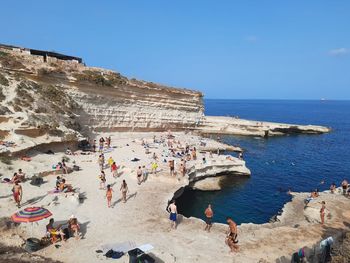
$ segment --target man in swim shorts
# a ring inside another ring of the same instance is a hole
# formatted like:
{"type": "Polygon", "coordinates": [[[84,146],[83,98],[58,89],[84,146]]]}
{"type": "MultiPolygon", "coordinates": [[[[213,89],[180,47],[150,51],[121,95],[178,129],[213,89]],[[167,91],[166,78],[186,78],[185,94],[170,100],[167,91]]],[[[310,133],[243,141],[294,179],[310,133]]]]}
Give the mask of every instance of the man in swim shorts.
{"type": "Polygon", "coordinates": [[[177,213],[177,208],[175,204],[175,200],[173,200],[168,207],[167,210],[170,214],[170,217],[169,218],[172,224],[172,228],[175,229],[176,229],[177,213]]]}
{"type": "Polygon", "coordinates": [[[235,222],[229,217],[227,217],[226,221],[227,221],[229,228],[227,234],[228,232],[225,242],[229,247],[231,252],[236,252],[239,250],[239,246],[236,244],[238,243],[237,236],[237,226],[235,222]]]}
{"type": "Polygon", "coordinates": [[[204,213],[206,217],[206,225],[204,230],[210,232],[210,229],[212,226],[213,211],[211,207],[211,204],[208,204],[208,206],[205,211],[204,213]]]}

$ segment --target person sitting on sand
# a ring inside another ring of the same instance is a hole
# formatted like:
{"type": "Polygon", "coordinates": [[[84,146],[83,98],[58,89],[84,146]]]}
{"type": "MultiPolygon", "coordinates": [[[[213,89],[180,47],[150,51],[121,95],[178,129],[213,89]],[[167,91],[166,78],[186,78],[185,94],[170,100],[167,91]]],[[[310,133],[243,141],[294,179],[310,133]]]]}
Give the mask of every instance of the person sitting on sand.
{"type": "Polygon", "coordinates": [[[73,153],[69,147],[68,146],[65,153],[68,155],[73,155],[73,153]]]}
{"type": "Polygon", "coordinates": [[[59,189],[60,191],[65,193],[69,192],[73,192],[73,188],[70,184],[66,184],[66,180],[64,179],[63,178],[60,184],[59,189]]]}
{"type": "Polygon", "coordinates": [[[99,176],[100,182],[100,189],[105,189],[106,178],[104,170],[103,172],[102,170],[99,176]]]}
{"type": "Polygon", "coordinates": [[[75,236],[75,239],[79,239],[81,235],[80,230],[80,226],[79,226],[77,218],[73,215],[72,215],[69,220],[68,223],[68,228],[71,233],[73,233],[73,236],[75,236]]]}
{"type": "Polygon", "coordinates": [[[342,182],[341,187],[342,185],[343,195],[346,195],[348,186],[349,186],[348,182],[345,178],[342,182]]]}
{"type": "Polygon", "coordinates": [[[229,226],[229,228],[227,232],[228,233],[226,238],[225,242],[229,247],[231,251],[232,252],[236,252],[239,250],[239,246],[237,244],[238,242],[237,237],[238,233],[237,230],[237,226],[235,222],[229,216],[228,218],[227,216],[226,221],[229,226]]]}
{"type": "Polygon", "coordinates": [[[333,195],[335,192],[336,188],[336,184],[333,182],[330,187],[330,191],[333,195]]]}
{"type": "Polygon", "coordinates": [[[68,174],[68,168],[66,164],[64,159],[62,159],[61,166],[62,171],[63,169],[64,174],[68,174]]]}
{"type": "Polygon", "coordinates": [[[139,166],[136,172],[138,184],[139,186],[141,184],[142,180],[143,170],[142,172],[141,166],[139,166]]]}
{"type": "Polygon", "coordinates": [[[17,173],[19,179],[22,183],[25,179],[25,173],[23,173],[22,169],[19,169],[17,173]]]}
{"type": "Polygon", "coordinates": [[[210,232],[210,229],[212,226],[213,211],[211,207],[211,204],[208,204],[208,206],[204,212],[204,213],[206,217],[206,225],[204,230],[210,232]]]}
{"type": "Polygon", "coordinates": [[[17,172],[16,171],[13,175],[12,179],[10,181],[11,183],[20,182],[20,179],[17,172]]]}
{"type": "Polygon", "coordinates": [[[175,200],[172,200],[172,201],[169,205],[167,209],[167,210],[170,214],[170,217],[169,218],[172,223],[172,228],[175,229],[176,229],[177,219],[177,208],[175,204],[175,200]]]}
{"type": "Polygon", "coordinates": [[[126,201],[126,195],[129,190],[128,191],[128,187],[127,184],[125,180],[122,181],[124,182],[122,182],[120,190],[122,194],[122,199],[124,204],[126,201]]]}
{"type": "Polygon", "coordinates": [[[112,175],[114,178],[118,176],[118,172],[117,171],[118,167],[114,161],[111,166],[111,169],[112,175]]]}
{"type": "Polygon", "coordinates": [[[60,185],[62,181],[62,180],[60,176],[57,176],[56,179],[56,184],[55,182],[56,188],[56,190],[59,190],[60,185]]]}
{"type": "Polygon", "coordinates": [[[46,230],[49,237],[51,237],[52,244],[56,242],[58,237],[62,238],[61,239],[61,240],[66,241],[65,236],[61,228],[62,225],[58,225],[57,227],[54,227],[54,220],[55,219],[51,218],[48,225],[46,225],[46,230]]]}
{"type": "Polygon", "coordinates": [[[112,194],[113,190],[111,186],[112,185],[107,185],[107,188],[106,195],[108,208],[112,207],[111,206],[112,194]]]}
{"type": "Polygon", "coordinates": [[[22,199],[23,193],[21,185],[19,185],[19,181],[15,181],[14,184],[15,184],[12,189],[14,201],[16,202],[18,208],[20,208],[20,203],[22,199]]]}
{"type": "Polygon", "coordinates": [[[310,196],[304,200],[305,207],[303,208],[306,208],[309,203],[313,200],[319,196],[318,189],[315,189],[315,190],[311,192],[310,196]]]}

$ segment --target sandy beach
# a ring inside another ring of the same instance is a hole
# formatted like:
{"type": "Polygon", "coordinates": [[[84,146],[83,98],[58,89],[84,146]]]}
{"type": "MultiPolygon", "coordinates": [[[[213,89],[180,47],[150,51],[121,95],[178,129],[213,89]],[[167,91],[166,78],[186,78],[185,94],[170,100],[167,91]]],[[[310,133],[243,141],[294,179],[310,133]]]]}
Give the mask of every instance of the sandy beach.
{"type": "MultiPolygon", "coordinates": [[[[215,223],[210,233],[203,231],[205,224],[201,219],[178,217],[178,226],[176,230],[171,229],[169,214],[166,210],[168,201],[172,199],[175,191],[188,184],[188,180],[182,176],[170,177],[167,163],[159,161],[159,171],[156,175],[150,174],[146,181],[140,185],[137,184],[136,170],[139,165],[150,167],[153,151],[160,159],[165,158],[166,144],[155,144],[150,149],[151,153],[146,154],[142,141],[152,143],[154,134],[159,138],[162,133],[115,133],[111,134],[101,134],[96,137],[112,135],[112,149],[105,153],[106,161],[111,155],[120,168],[119,178],[113,178],[109,168],[105,169],[107,182],[113,189],[112,207],[108,208],[104,190],[99,190],[99,167],[97,162],[98,152],[87,155],[65,155],[62,151],[50,155],[31,151],[32,160],[28,162],[20,160],[14,161],[10,168],[2,170],[3,177],[9,177],[13,171],[20,168],[29,176],[39,172],[52,170],[52,166],[65,156],[69,157],[68,166],[76,165],[82,168],[63,177],[76,189],[76,193],[47,194],[55,187],[56,175],[44,176],[44,183],[40,187],[31,185],[28,181],[22,184],[23,190],[22,208],[30,206],[40,206],[48,209],[57,223],[65,222],[73,215],[77,218],[81,227],[82,239],[78,240],[71,238],[64,242],[58,242],[59,248],[51,245],[35,253],[36,254],[64,262],[95,262],[108,259],[101,253],[96,253],[96,250],[103,250],[103,245],[127,243],[134,247],[149,244],[155,247],[148,253],[160,262],[273,262],[277,259],[290,256],[293,252],[304,246],[312,247],[324,237],[348,229],[350,216],[348,212],[350,205],[346,198],[338,194],[321,193],[319,201],[326,200],[330,216],[323,228],[319,222],[319,202],[312,203],[309,208],[303,210],[303,201],[307,194],[295,194],[293,201],[284,207],[284,213],[279,217],[277,222],[260,225],[246,224],[239,226],[239,237],[240,253],[230,253],[225,241],[227,226],[215,223]],[[129,190],[126,204],[121,201],[120,185],[123,179],[127,182],[129,190]],[[141,159],[136,162],[130,161],[135,158],[141,159]],[[269,254],[265,253],[268,247],[269,254]]],[[[45,235],[45,227],[49,218],[33,224],[21,224],[14,229],[4,231],[4,235],[13,237],[2,240],[7,245],[17,245],[30,236],[39,238],[45,235]]],[[[12,198],[10,184],[2,183],[0,188],[3,195],[0,210],[1,217],[8,217],[18,210],[12,198]]],[[[174,139],[197,147],[204,139],[209,147],[226,147],[220,143],[188,134],[176,133],[174,139]]],[[[202,152],[196,161],[188,161],[188,166],[201,166],[202,152]]],[[[128,256],[124,256],[117,262],[128,262],[128,256]]],[[[214,154],[212,159],[223,158],[214,154]]]]}

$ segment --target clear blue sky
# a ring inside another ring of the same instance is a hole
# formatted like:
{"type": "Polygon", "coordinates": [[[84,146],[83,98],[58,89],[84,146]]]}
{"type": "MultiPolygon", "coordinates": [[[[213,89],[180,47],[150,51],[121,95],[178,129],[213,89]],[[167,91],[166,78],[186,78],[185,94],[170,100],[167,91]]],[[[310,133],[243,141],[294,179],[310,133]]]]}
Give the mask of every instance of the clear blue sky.
{"type": "Polygon", "coordinates": [[[332,0],[251,1],[247,0],[237,1],[232,0],[222,1],[179,1],[126,0],[82,1],[74,0],[20,1],[2,1],[0,20],[0,42],[34,48],[52,50],[82,57],[88,65],[109,68],[128,76],[169,85],[200,90],[204,92],[206,98],[261,99],[350,99],[350,0],[332,0]]]}

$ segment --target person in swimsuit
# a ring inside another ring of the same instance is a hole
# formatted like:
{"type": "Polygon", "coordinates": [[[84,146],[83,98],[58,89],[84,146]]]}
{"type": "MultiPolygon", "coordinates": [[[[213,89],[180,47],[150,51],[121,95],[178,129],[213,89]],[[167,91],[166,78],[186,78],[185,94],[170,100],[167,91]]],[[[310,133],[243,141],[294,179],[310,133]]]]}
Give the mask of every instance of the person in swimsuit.
{"type": "Polygon", "coordinates": [[[175,204],[175,200],[173,200],[168,207],[167,210],[170,214],[170,217],[169,218],[171,222],[173,230],[174,229],[176,229],[177,219],[177,208],[175,204]]]}
{"type": "Polygon", "coordinates": [[[153,162],[152,163],[151,168],[151,172],[152,174],[156,174],[157,172],[158,165],[156,161],[155,161],[153,162]]]}
{"type": "Polygon", "coordinates": [[[174,176],[175,174],[174,170],[175,168],[175,164],[174,160],[170,160],[169,162],[170,172],[170,176],[174,176]]]}
{"type": "Polygon", "coordinates": [[[115,162],[113,162],[111,166],[111,171],[114,178],[118,176],[117,170],[118,168],[115,162]]]}
{"type": "Polygon", "coordinates": [[[73,188],[70,184],[66,184],[66,180],[64,179],[63,178],[60,184],[59,189],[60,191],[65,193],[68,192],[73,192],[73,188]]]}
{"type": "Polygon", "coordinates": [[[57,176],[56,179],[56,184],[55,182],[56,188],[56,190],[59,190],[60,185],[62,181],[62,180],[60,176],[57,176]]]}
{"type": "Polygon", "coordinates": [[[194,147],[192,151],[192,159],[195,160],[197,159],[196,147],[194,147]]]}
{"type": "Polygon", "coordinates": [[[10,182],[12,183],[19,182],[20,182],[20,179],[17,172],[16,171],[13,175],[13,176],[10,182]]]}
{"type": "Polygon", "coordinates": [[[105,188],[106,178],[104,170],[103,172],[102,170],[100,176],[99,174],[100,184],[100,189],[105,189],[106,187],[105,188]]]}
{"type": "Polygon", "coordinates": [[[204,213],[206,217],[206,225],[204,230],[210,232],[210,229],[212,226],[213,211],[211,207],[211,204],[208,204],[208,206],[204,212],[204,213]]]}
{"type": "Polygon", "coordinates": [[[92,146],[94,154],[96,151],[96,140],[94,140],[92,146]]]}
{"type": "Polygon", "coordinates": [[[325,214],[326,205],[325,201],[322,201],[321,204],[322,205],[320,211],[321,224],[323,225],[324,224],[324,220],[325,214]]]}
{"type": "Polygon", "coordinates": [[[142,181],[142,178],[143,172],[141,168],[141,166],[139,166],[136,173],[137,173],[138,186],[139,185],[140,185],[142,181]]]}
{"type": "Polygon", "coordinates": [[[58,225],[57,227],[54,227],[54,220],[55,219],[51,218],[48,225],[46,225],[46,230],[49,236],[51,237],[52,243],[55,243],[57,239],[58,235],[61,239],[61,240],[66,241],[65,236],[61,228],[62,225],[58,225]]]}
{"type": "Polygon", "coordinates": [[[330,187],[330,190],[332,194],[334,194],[336,189],[336,184],[333,182],[330,187]]]}
{"type": "Polygon", "coordinates": [[[111,167],[114,162],[113,158],[110,156],[107,161],[108,165],[111,167]]]}
{"type": "Polygon", "coordinates": [[[347,180],[344,179],[342,182],[343,195],[346,195],[346,193],[348,186],[349,185],[347,180]]]}
{"type": "Polygon", "coordinates": [[[143,172],[143,176],[142,181],[145,182],[146,182],[147,178],[148,180],[148,175],[149,173],[147,168],[145,167],[147,166],[143,166],[142,168],[143,172]]]}
{"type": "Polygon", "coordinates": [[[126,182],[124,179],[123,182],[122,182],[120,190],[122,194],[122,199],[124,204],[126,201],[126,195],[128,191],[128,187],[126,182]]]}
{"type": "Polygon", "coordinates": [[[75,237],[75,239],[79,239],[81,235],[80,232],[80,227],[78,223],[77,218],[73,215],[72,215],[68,222],[68,229],[72,232],[75,237]]]}
{"type": "Polygon", "coordinates": [[[101,155],[103,154],[101,154],[98,159],[98,161],[99,167],[101,171],[104,170],[104,157],[101,155]]]}
{"type": "Polygon", "coordinates": [[[22,183],[25,179],[25,173],[22,172],[22,169],[19,169],[17,173],[19,179],[22,183]]]}
{"type": "Polygon", "coordinates": [[[105,141],[103,137],[102,136],[99,140],[99,151],[102,153],[104,146],[105,141]]]}
{"type": "Polygon", "coordinates": [[[20,208],[20,203],[22,199],[22,196],[23,194],[21,185],[19,185],[19,181],[15,181],[15,184],[12,189],[14,200],[16,203],[18,208],[20,208]]]}
{"type": "Polygon", "coordinates": [[[225,242],[229,247],[231,252],[236,252],[239,250],[239,246],[236,244],[238,243],[237,236],[237,226],[235,222],[229,217],[227,217],[226,221],[229,226],[228,232],[227,232],[228,234],[226,238],[225,242]]]}
{"type": "Polygon", "coordinates": [[[112,194],[113,190],[110,185],[107,185],[107,188],[106,195],[108,208],[112,207],[111,206],[112,194]]]}

